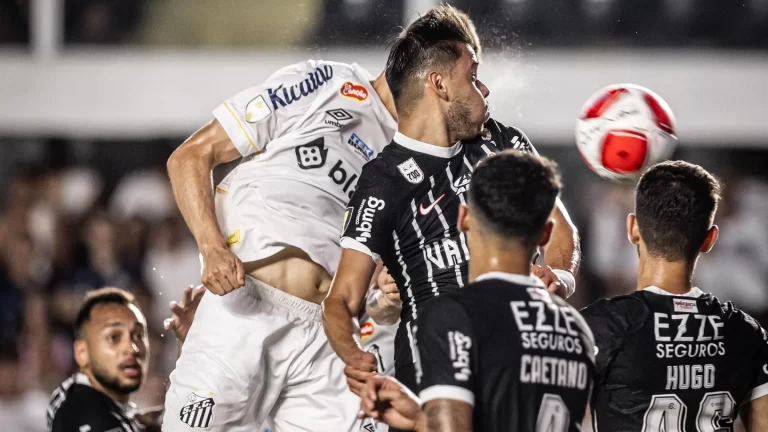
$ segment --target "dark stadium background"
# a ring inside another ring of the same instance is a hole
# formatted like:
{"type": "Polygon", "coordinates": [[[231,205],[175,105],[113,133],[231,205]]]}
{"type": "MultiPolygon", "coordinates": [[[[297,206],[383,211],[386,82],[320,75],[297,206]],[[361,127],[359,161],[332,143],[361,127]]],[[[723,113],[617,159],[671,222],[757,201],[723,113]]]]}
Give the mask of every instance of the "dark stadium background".
{"type": "MultiPolygon", "coordinates": [[[[358,62],[376,75],[384,65],[388,41],[403,24],[435,3],[431,0],[0,0],[0,424],[40,412],[40,430],[49,391],[73,370],[71,323],[83,292],[109,283],[137,292],[152,325],[153,360],[149,382],[135,399],[143,407],[162,403],[166,378],[175,363],[175,343],[161,332],[168,301],[179,298],[184,287],[200,281],[196,247],[175,208],[163,164],[183,139],[210,118],[210,111],[223,99],[261,80],[279,67],[308,57],[358,62]]],[[[718,174],[727,184],[717,222],[723,230],[714,252],[699,263],[697,283],[768,323],[768,58],[768,0],[468,0],[450,2],[470,13],[479,28],[487,55],[479,76],[491,87],[492,116],[525,130],[541,153],[559,161],[567,183],[563,197],[580,231],[584,255],[573,304],[580,307],[598,298],[632,291],[637,256],[624,235],[624,218],[632,205],[631,188],[607,183],[586,169],[573,144],[573,129],[581,104],[600,87],[622,81],[648,86],[668,101],[677,116],[680,145],[674,157],[698,163],[718,174]]]]}

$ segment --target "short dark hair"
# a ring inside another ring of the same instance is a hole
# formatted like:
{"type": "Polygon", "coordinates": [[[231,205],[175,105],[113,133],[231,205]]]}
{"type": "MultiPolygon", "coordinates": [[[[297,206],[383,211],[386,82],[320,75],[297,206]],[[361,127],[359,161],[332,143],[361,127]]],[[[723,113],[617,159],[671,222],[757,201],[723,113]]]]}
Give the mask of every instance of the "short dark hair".
{"type": "Polygon", "coordinates": [[[506,150],[483,160],[473,172],[468,195],[471,208],[475,217],[480,217],[481,224],[492,232],[506,239],[518,239],[523,246],[530,247],[536,246],[550,216],[562,186],[559,170],[556,163],[549,159],[532,153],[515,150],[506,150]]]}
{"type": "Polygon", "coordinates": [[[81,338],[84,325],[90,320],[92,311],[98,305],[110,304],[131,305],[137,306],[135,296],[124,289],[112,287],[107,287],[91,291],[86,294],[85,299],[78,312],[75,323],[75,333],[77,338],[81,338]]]}
{"type": "Polygon", "coordinates": [[[422,91],[420,86],[415,86],[414,79],[428,69],[448,66],[452,66],[461,56],[460,43],[471,45],[479,59],[481,48],[474,24],[466,14],[448,5],[442,5],[432,9],[405,28],[395,40],[391,48],[387,62],[385,74],[397,110],[401,111],[407,108],[407,103],[421,96],[422,91]]]}
{"type": "Polygon", "coordinates": [[[646,245],[650,256],[662,258],[671,262],[695,259],[710,229],[720,197],[720,184],[716,178],[700,166],[682,161],[667,161],[653,166],[641,177],[636,188],[635,199],[635,211],[640,233],[646,245]]]}

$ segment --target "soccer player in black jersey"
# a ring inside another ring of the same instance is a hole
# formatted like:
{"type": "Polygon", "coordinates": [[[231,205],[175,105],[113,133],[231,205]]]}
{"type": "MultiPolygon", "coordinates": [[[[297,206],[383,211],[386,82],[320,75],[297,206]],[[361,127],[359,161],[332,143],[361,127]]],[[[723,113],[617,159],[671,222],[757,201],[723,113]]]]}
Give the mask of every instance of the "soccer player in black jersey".
{"type": "MultiPolygon", "coordinates": [[[[361,350],[354,342],[352,318],[357,315],[378,259],[382,260],[399,287],[402,301],[401,321],[395,344],[396,376],[411,388],[415,388],[412,323],[423,304],[443,293],[459,290],[467,283],[469,249],[465,235],[456,229],[459,206],[466,202],[466,193],[476,164],[483,158],[508,148],[535,152],[526,136],[516,128],[504,126],[489,118],[487,98],[490,90],[477,78],[480,44],[473,25],[466,15],[450,7],[443,6],[432,9],[405,29],[391,49],[386,68],[386,76],[397,109],[399,130],[391,143],[373,160],[365,165],[344,219],[341,244],[343,251],[339,266],[324,305],[325,330],[334,349],[347,365],[348,384],[356,393],[375,369],[375,359],[361,350]]],[[[545,266],[535,266],[534,273],[545,281],[549,289],[567,295],[566,285],[572,289],[579,254],[576,233],[560,203],[553,213],[555,220],[552,246],[545,249],[545,266]]]]}
{"type": "Polygon", "coordinates": [[[595,430],[615,432],[724,432],[733,430],[733,423],[741,408],[742,420],[750,431],[768,431],[768,335],[755,320],[729,302],[723,302],[692,285],[693,272],[699,254],[709,252],[717,238],[718,230],[713,224],[719,197],[719,185],[716,179],[701,167],[685,162],[677,161],[658,164],[643,175],[636,188],[635,214],[627,216],[628,239],[639,248],[638,291],[630,295],[601,300],[583,310],[582,314],[591,327],[596,340],[596,360],[598,375],[591,407],[595,430]]]}
{"type": "Polygon", "coordinates": [[[160,431],[155,423],[149,422],[148,419],[157,420],[160,411],[148,413],[141,418],[134,405],[129,402],[130,395],[141,387],[146,371],[149,351],[146,319],[136,305],[134,297],[126,291],[115,288],[104,288],[89,293],[76,318],[77,339],[74,344],[75,358],[80,371],[66,380],[53,392],[47,412],[47,431],[55,432],[92,431],[134,432],[153,430],[160,431]]]}
{"type": "Polygon", "coordinates": [[[594,376],[593,352],[594,340],[587,325],[576,310],[548,291],[541,280],[531,275],[531,262],[537,246],[546,244],[553,228],[550,215],[560,189],[560,181],[555,164],[533,154],[507,150],[483,162],[474,172],[466,206],[460,206],[458,225],[470,244],[470,283],[467,289],[439,296],[422,306],[414,328],[418,356],[416,360],[419,398],[409,397],[394,379],[377,377],[370,379],[363,394],[362,409],[369,415],[395,427],[425,431],[521,431],[578,432],[585,413],[594,376]]]}

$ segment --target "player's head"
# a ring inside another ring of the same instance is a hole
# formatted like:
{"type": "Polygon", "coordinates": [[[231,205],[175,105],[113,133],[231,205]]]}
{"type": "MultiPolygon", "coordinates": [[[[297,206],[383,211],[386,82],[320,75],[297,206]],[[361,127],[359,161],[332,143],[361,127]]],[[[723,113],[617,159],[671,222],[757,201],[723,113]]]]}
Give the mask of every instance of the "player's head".
{"type": "Polygon", "coordinates": [[[116,394],[125,396],[139,389],[146,373],[149,347],[145,318],[137,306],[133,295],[124,290],[116,288],[104,288],[87,293],[85,300],[78,313],[76,320],[76,340],[74,346],[76,361],[81,371],[100,384],[103,388],[116,394]]]}
{"type": "Polygon", "coordinates": [[[489,113],[486,99],[490,90],[476,77],[481,47],[474,25],[467,15],[450,6],[440,6],[432,9],[408,26],[396,39],[390,51],[386,68],[386,77],[399,117],[406,116],[412,112],[416,106],[426,98],[445,116],[451,138],[460,139],[470,138],[479,134],[489,113]]]}
{"type": "Polygon", "coordinates": [[[699,253],[707,253],[714,244],[718,234],[718,228],[712,224],[720,196],[720,183],[702,167],[683,161],[668,161],[653,166],[641,177],[636,188],[635,201],[635,213],[628,216],[627,227],[630,241],[647,252],[647,257],[661,259],[671,262],[692,261],[696,259],[699,253]]]}
{"type": "Polygon", "coordinates": [[[530,260],[537,246],[547,244],[553,225],[550,217],[561,188],[561,181],[558,167],[552,160],[531,153],[514,150],[506,150],[482,161],[473,172],[468,195],[467,206],[461,206],[459,212],[458,229],[469,234],[470,253],[490,248],[524,251],[530,260]]]}

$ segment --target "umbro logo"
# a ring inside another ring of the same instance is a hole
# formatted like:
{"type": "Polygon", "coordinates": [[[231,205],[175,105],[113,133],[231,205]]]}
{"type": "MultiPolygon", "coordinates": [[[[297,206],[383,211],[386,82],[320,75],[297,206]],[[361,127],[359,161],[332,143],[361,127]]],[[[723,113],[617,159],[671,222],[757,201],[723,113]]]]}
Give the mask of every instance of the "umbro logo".
{"type": "Polygon", "coordinates": [[[423,207],[423,203],[420,203],[419,207],[419,211],[422,216],[426,216],[432,209],[436,207],[438,203],[445,195],[446,194],[443,194],[439,197],[427,207],[423,207]]]}
{"type": "Polygon", "coordinates": [[[329,125],[334,126],[340,129],[346,125],[340,122],[352,120],[354,118],[350,113],[343,109],[333,109],[325,111],[328,118],[324,122],[329,125]]]}

